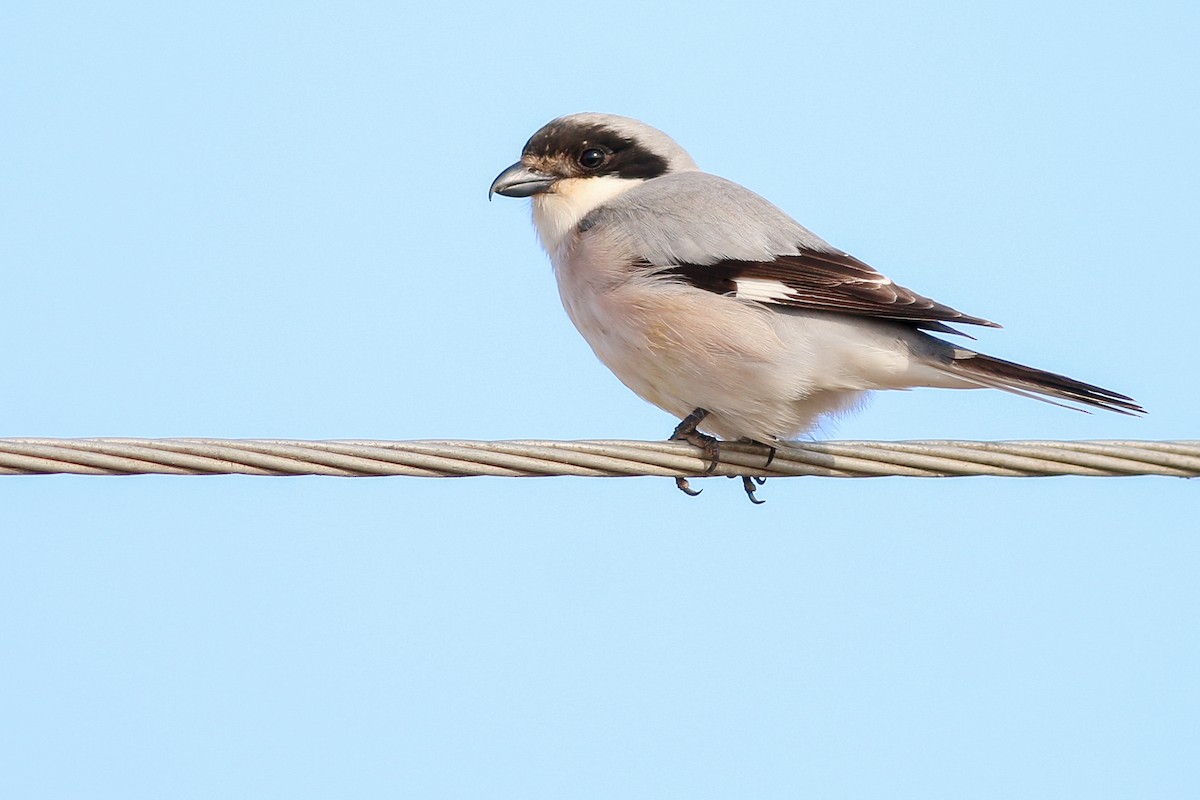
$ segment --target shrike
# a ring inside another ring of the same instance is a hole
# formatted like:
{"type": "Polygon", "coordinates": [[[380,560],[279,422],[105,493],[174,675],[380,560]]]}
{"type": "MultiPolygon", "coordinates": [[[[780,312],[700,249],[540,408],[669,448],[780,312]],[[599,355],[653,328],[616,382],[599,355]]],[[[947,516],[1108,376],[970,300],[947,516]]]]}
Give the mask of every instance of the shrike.
{"type": "MultiPolygon", "coordinates": [[[[600,360],[633,392],[682,421],[671,436],[704,448],[712,472],[719,459],[718,438],[772,444],[802,435],[825,416],[852,409],[869,390],[918,388],[995,388],[1061,405],[1073,403],[1128,414],[1144,412],[1130,397],[1060,375],[1001,360],[931,336],[928,332],[964,335],[946,323],[999,327],[996,323],[960,312],[898,285],[867,264],[834,247],[751,190],[701,170],[684,149],[664,133],[633,118],[585,112],[552,120],[525,143],[520,160],[499,174],[488,193],[531,198],[534,225],[554,268],[564,309],[600,360]]],[[[754,502],[754,482],[742,478],[747,493],[754,502]]],[[[678,487],[694,495],[685,479],[677,479],[678,487]]]]}

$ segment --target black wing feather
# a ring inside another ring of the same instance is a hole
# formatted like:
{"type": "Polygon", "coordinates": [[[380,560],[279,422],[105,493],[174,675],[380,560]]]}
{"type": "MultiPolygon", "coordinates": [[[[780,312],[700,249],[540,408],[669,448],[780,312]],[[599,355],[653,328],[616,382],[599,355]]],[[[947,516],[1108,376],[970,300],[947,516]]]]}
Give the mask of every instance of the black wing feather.
{"type": "Polygon", "coordinates": [[[674,276],[707,291],[735,296],[744,293],[754,299],[788,307],[877,317],[909,322],[921,328],[950,333],[959,333],[942,322],[1000,327],[997,323],[963,313],[896,284],[865,263],[845,253],[832,251],[803,250],[795,255],[781,255],[770,261],[724,260],[705,265],[682,263],[654,270],[659,274],[674,276]],[[744,291],[756,281],[772,281],[779,284],[780,291],[765,299],[760,292],[744,291]]]}

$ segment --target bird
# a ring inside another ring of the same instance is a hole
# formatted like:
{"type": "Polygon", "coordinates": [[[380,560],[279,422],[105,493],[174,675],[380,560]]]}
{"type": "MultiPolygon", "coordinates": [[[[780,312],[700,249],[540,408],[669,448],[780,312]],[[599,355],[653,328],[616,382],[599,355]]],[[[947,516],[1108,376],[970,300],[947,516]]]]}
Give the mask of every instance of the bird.
{"type": "MultiPolygon", "coordinates": [[[[719,463],[721,441],[751,441],[766,446],[768,466],[778,445],[811,431],[823,419],[856,409],[869,391],[918,388],[993,388],[1079,410],[1097,408],[1135,416],[1145,412],[1131,397],[1075,379],[984,354],[933,334],[970,336],[952,325],[1001,327],[988,319],[966,314],[897,284],[871,266],[825,241],[772,203],[742,185],[701,170],[688,152],[666,133],[631,117],[589,112],[557,117],[532,134],[522,149],[520,159],[497,175],[487,194],[531,199],[533,225],[553,268],[564,310],[596,355],[632,392],[680,420],[670,438],[702,448],[711,474],[719,463]]],[[[755,481],[743,476],[743,489],[756,504],[755,481]]],[[[675,479],[679,490],[698,495],[685,478],[675,479]]]]}

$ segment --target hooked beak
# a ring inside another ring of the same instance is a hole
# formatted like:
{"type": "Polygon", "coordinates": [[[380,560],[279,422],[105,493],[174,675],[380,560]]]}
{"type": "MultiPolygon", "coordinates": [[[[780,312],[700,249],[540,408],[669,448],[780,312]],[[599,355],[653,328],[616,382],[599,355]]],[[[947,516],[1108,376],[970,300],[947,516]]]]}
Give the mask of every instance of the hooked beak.
{"type": "Polygon", "coordinates": [[[493,193],[509,197],[528,197],[549,191],[556,179],[552,176],[526,168],[521,162],[517,162],[500,173],[490,186],[488,196],[490,201],[493,193]]]}

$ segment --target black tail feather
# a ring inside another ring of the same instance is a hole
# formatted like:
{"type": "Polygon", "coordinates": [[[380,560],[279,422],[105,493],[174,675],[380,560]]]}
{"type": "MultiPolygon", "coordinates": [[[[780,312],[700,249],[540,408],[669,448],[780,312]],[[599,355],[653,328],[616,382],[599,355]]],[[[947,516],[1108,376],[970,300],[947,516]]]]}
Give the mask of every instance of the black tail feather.
{"type": "Polygon", "coordinates": [[[1128,415],[1144,414],[1145,410],[1131,397],[1058,374],[1029,367],[960,348],[956,353],[949,372],[974,383],[1052,402],[1053,398],[1128,415]]]}

